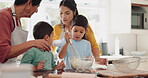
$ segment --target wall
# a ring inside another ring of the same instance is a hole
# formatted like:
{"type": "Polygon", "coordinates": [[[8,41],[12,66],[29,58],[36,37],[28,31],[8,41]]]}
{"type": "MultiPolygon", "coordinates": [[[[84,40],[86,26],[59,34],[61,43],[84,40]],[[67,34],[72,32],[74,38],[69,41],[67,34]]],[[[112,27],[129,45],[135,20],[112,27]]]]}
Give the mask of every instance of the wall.
{"type": "Polygon", "coordinates": [[[137,50],[140,51],[145,51],[147,56],[148,54],[148,33],[146,34],[142,34],[137,36],[137,45],[138,43],[137,50]]]}
{"type": "Polygon", "coordinates": [[[132,51],[136,51],[136,35],[132,34],[120,34],[116,35],[114,34],[108,33],[108,53],[113,54],[115,51],[115,38],[118,37],[119,41],[119,47],[122,48],[123,46],[124,54],[126,55],[130,55],[131,50],[132,51]]]}
{"type": "MultiPolygon", "coordinates": [[[[108,12],[107,17],[108,17],[107,24],[107,37],[108,49],[108,53],[110,53],[112,55],[115,51],[115,37],[119,37],[118,38],[120,42],[119,47],[121,48],[122,46],[124,50],[124,54],[126,55],[130,55],[131,50],[132,51],[135,51],[136,49],[136,36],[137,35],[128,33],[126,34],[113,34],[111,31],[110,23],[111,24],[109,21],[110,19],[111,14],[110,16],[110,12],[108,12]]],[[[109,4],[110,6],[109,2],[107,6],[109,8],[109,4]]],[[[106,10],[109,11],[110,11],[110,9],[106,10]]]]}

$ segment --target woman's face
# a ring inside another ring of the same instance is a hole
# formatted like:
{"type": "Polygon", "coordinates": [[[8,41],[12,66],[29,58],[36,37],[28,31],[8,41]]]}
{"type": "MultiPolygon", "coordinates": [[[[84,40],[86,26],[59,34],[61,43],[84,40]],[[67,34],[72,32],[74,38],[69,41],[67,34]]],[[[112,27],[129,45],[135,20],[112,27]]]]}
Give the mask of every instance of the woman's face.
{"type": "Polygon", "coordinates": [[[72,29],[72,37],[73,39],[78,41],[81,40],[85,33],[85,28],[84,28],[80,26],[74,26],[72,29]]]}
{"type": "Polygon", "coordinates": [[[63,24],[68,25],[70,24],[73,19],[74,15],[74,12],[67,7],[66,7],[62,5],[61,7],[60,5],[60,18],[63,24]]]}

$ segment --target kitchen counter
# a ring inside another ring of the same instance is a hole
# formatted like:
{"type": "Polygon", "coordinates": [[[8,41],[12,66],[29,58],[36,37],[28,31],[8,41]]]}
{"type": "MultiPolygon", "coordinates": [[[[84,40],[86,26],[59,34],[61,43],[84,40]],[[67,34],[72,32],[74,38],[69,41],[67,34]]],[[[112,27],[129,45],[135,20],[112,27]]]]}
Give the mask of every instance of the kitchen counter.
{"type": "Polygon", "coordinates": [[[100,56],[100,58],[107,58],[109,60],[107,61],[117,60],[121,58],[134,57],[132,56],[100,56]]]}
{"type": "MultiPolygon", "coordinates": [[[[146,56],[137,56],[142,58],[142,61],[140,62],[142,62],[138,68],[136,72],[135,70],[136,74],[134,73],[130,73],[124,74],[119,72],[112,68],[112,70],[97,70],[100,74],[97,78],[112,77],[116,77],[120,78],[121,75],[121,78],[125,76],[126,76],[126,78],[130,77],[134,77],[139,76],[148,77],[148,71],[143,71],[143,70],[147,70],[148,69],[148,66],[147,69],[146,68],[142,68],[144,65],[146,67],[148,64],[144,64],[147,63],[145,61],[147,61],[148,57],[146,56]],[[144,62],[143,60],[144,59],[144,62]],[[106,73],[107,72],[109,73],[106,73]],[[110,74],[111,73],[113,74],[110,74]],[[119,74],[116,74],[117,73],[119,74]]],[[[70,69],[68,70],[64,70],[56,71],[58,70],[54,71],[48,71],[50,70],[46,71],[38,71],[34,72],[34,76],[38,78],[62,78],[62,73],[65,72],[74,72],[74,70],[70,69]]],[[[121,58],[132,57],[134,56],[101,56],[101,58],[106,58],[110,61],[117,60],[121,58]]]]}
{"type": "MultiPolygon", "coordinates": [[[[62,73],[65,72],[69,72],[74,73],[74,70],[72,69],[68,69],[66,70],[58,70],[60,71],[54,70],[56,71],[49,70],[35,71],[34,73],[34,77],[32,78],[62,78],[62,73]]],[[[105,78],[103,77],[95,77],[98,78],[105,78]]]]}
{"type": "MultiPolygon", "coordinates": [[[[116,78],[130,78],[133,77],[131,78],[136,77],[148,77],[148,71],[145,71],[137,70],[133,72],[129,73],[122,73],[116,70],[98,70],[99,75],[97,76],[100,76],[95,78],[105,78],[103,77],[107,78],[105,77],[116,78]]],[[[38,71],[34,72],[34,77],[41,78],[62,78],[62,73],[65,72],[69,72],[73,73],[75,71],[71,69],[67,70],[66,71],[64,70],[56,71],[46,70],[42,71],[38,71]]],[[[83,72],[82,74],[84,74],[83,72]]]]}

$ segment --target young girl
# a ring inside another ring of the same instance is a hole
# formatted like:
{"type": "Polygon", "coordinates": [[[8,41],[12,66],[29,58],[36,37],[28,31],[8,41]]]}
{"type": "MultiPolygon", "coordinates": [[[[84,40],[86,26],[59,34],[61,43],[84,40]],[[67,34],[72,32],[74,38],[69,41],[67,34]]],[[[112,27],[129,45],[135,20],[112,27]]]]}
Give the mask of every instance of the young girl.
{"type": "MultiPolygon", "coordinates": [[[[71,32],[72,24],[72,22],[76,15],[77,17],[78,13],[77,5],[74,0],[62,0],[59,5],[60,13],[60,19],[61,23],[54,26],[54,35],[53,37],[54,41],[58,40],[63,38],[63,33],[64,33],[66,29],[70,32],[71,32]]],[[[93,32],[90,25],[88,25],[87,30],[89,31],[86,31],[86,36],[87,36],[86,40],[88,40],[90,42],[91,46],[92,53],[94,57],[100,57],[101,50],[100,49],[98,44],[96,40],[93,32]]]]}
{"type": "MultiPolygon", "coordinates": [[[[78,15],[74,20],[72,28],[72,36],[71,42],[72,40],[72,46],[74,46],[77,51],[79,55],[79,56],[83,58],[83,57],[92,56],[91,47],[90,42],[84,39],[85,38],[85,34],[87,30],[88,25],[88,21],[87,21],[86,17],[85,17],[82,15],[78,15]]],[[[73,49],[71,49],[71,45],[68,43],[70,43],[69,39],[71,38],[68,34],[69,33],[65,33],[68,35],[65,35],[65,41],[62,45],[61,50],[60,48],[59,58],[62,59],[64,58],[64,62],[66,66],[66,69],[71,69],[71,67],[69,63],[69,57],[73,56],[72,55],[73,49]]]]}

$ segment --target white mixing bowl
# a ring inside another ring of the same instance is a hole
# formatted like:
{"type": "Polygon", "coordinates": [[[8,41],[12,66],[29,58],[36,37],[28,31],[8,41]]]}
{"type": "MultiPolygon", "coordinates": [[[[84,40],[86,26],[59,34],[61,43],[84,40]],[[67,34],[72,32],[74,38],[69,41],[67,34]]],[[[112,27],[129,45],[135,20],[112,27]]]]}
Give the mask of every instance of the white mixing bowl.
{"type": "Polygon", "coordinates": [[[70,57],[69,60],[70,64],[73,69],[81,68],[85,68],[83,67],[87,68],[91,68],[92,65],[94,60],[93,58],[80,58],[70,57]]]}

